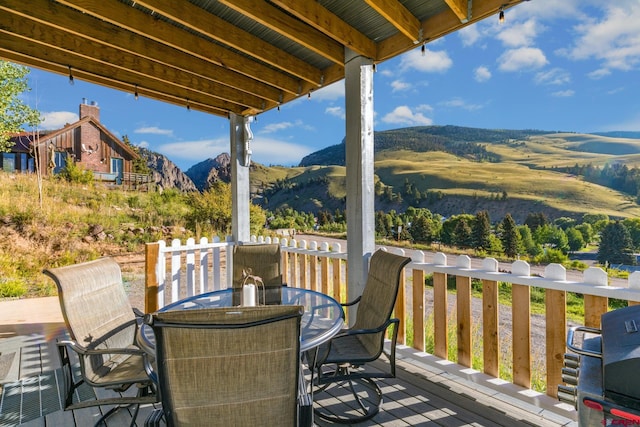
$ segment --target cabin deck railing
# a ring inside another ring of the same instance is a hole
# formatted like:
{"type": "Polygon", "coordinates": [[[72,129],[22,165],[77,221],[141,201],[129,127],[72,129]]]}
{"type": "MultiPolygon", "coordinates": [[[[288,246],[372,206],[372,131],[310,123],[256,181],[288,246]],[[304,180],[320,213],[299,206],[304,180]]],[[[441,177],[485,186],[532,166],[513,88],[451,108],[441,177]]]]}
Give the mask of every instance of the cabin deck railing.
{"type": "MultiPolygon", "coordinates": [[[[427,339],[432,343],[433,354],[439,358],[454,360],[460,365],[472,368],[475,348],[482,347],[481,364],[484,373],[499,379],[502,365],[510,365],[511,382],[522,387],[531,388],[533,364],[544,366],[546,393],[555,398],[558,384],[562,384],[562,373],[568,323],[566,310],[568,293],[583,297],[585,326],[600,327],[600,315],[609,310],[608,299],[626,300],[629,305],[640,303],[640,272],[631,273],[625,286],[609,286],[610,279],[605,271],[595,266],[584,271],[582,281],[567,281],[566,268],[559,264],[545,266],[543,277],[532,275],[529,264],[524,261],[513,261],[509,272],[499,271],[497,259],[485,258],[480,269],[471,268],[471,258],[465,255],[453,257],[437,252],[429,263],[421,251],[413,251],[412,262],[405,267],[394,315],[401,320],[397,342],[425,352],[427,339]],[[532,344],[532,288],[544,289],[544,329],[545,361],[534,360],[532,344]],[[507,306],[499,305],[499,290],[501,282],[511,286],[511,331],[504,331],[498,313],[507,306]],[[481,282],[481,315],[473,316],[472,280],[481,282]],[[432,307],[426,307],[425,278],[432,274],[433,292],[432,307]],[[448,302],[454,297],[446,290],[449,277],[455,282],[455,304],[448,302]],[[511,351],[503,351],[507,345],[511,351]]],[[[183,243],[176,239],[169,245],[162,241],[146,245],[146,287],[145,310],[149,312],[186,296],[228,287],[231,282],[232,248],[235,242],[214,238],[211,243],[205,237],[197,243],[192,238],[183,243]]],[[[252,237],[254,243],[277,243],[281,244],[283,280],[290,286],[317,290],[344,302],[347,294],[346,254],[340,245],[264,237],[252,237]]],[[[392,252],[405,254],[404,250],[393,247],[392,252]]]]}

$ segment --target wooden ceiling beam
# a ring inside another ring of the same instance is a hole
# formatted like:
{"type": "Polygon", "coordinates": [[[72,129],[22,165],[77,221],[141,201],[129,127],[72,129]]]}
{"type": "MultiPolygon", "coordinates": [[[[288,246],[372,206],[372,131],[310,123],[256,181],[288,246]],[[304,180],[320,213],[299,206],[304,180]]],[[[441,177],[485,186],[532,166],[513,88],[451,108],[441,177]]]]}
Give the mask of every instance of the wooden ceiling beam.
{"type": "MultiPolygon", "coordinates": [[[[321,71],[298,58],[262,40],[216,16],[188,2],[177,2],[173,0],[138,0],[136,3],[185,26],[195,31],[242,52],[250,57],[256,58],[276,68],[306,81],[320,85],[321,79],[321,71]]],[[[98,2],[101,0],[92,0],[98,2]]]]}
{"type": "Polygon", "coordinates": [[[464,23],[468,20],[469,16],[468,5],[468,0],[445,0],[445,2],[449,7],[456,15],[460,21],[460,22],[464,23]]]}
{"type": "MultiPolygon", "coordinates": [[[[89,61],[102,63],[106,70],[125,70],[133,76],[129,83],[141,86],[149,85],[154,82],[171,87],[180,87],[226,101],[230,106],[235,104],[258,109],[265,109],[267,103],[264,99],[238,91],[227,86],[204,79],[199,78],[189,73],[142,58],[112,47],[103,45],[94,41],[75,37],[68,33],[12,13],[3,13],[0,17],[0,22],[3,30],[44,45],[66,51],[85,58],[89,61]]],[[[77,68],[82,69],[84,65],[80,64],[77,68]]]]}
{"type": "Polygon", "coordinates": [[[215,106],[225,110],[239,113],[246,110],[247,106],[227,101],[204,90],[191,88],[188,84],[180,84],[172,83],[168,80],[148,79],[142,84],[138,83],[141,79],[141,73],[135,70],[145,65],[130,58],[124,58],[120,60],[125,66],[114,64],[116,58],[112,53],[101,59],[92,58],[92,50],[105,48],[61,33],[56,30],[39,27],[35,27],[32,31],[39,32],[47,32],[47,36],[41,37],[48,40],[43,42],[16,32],[7,30],[8,14],[0,14],[0,35],[3,40],[2,45],[6,48],[10,48],[17,52],[39,58],[44,58],[50,62],[66,65],[71,68],[72,74],[82,70],[90,74],[107,77],[124,82],[129,83],[129,90],[132,94],[137,83],[139,92],[145,87],[153,91],[163,91],[183,100],[186,106],[187,100],[215,106]]]}
{"type": "MultiPolygon", "coordinates": [[[[451,9],[447,9],[442,12],[427,19],[421,22],[423,37],[425,42],[431,41],[456,31],[466,26],[479,21],[497,13],[502,6],[509,7],[520,3],[525,0],[486,0],[473,2],[472,19],[465,23],[460,22],[459,18],[451,9]]],[[[400,54],[408,50],[412,47],[409,43],[404,35],[398,34],[378,43],[377,61],[384,61],[400,54]]]]}
{"type": "MultiPolygon", "coordinates": [[[[55,62],[38,58],[34,56],[17,52],[11,49],[7,49],[0,47],[0,58],[9,61],[31,67],[45,70],[49,72],[65,76],[69,75],[68,66],[55,62]]],[[[74,69],[74,78],[86,81],[113,89],[125,92],[130,92],[134,89],[131,85],[125,84],[120,81],[109,77],[88,73],[84,71],[74,69]]],[[[139,96],[143,96],[160,101],[169,103],[177,106],[186,107],[184,98],[179,98],[169,95],[163,91],[154,91],[148,88],[140,88],[138,92],[139,96]]],[[[189,102],[192,109],[219,116],[228,117],[228,111],[213,106],[209,104],[204,104],[194,100],[189,102]]]]}
{"type": "Polygon", "coordinates": [[[293,40],[297,43],[335,63],[335,64],[344,65],[344,49],[342,45],[318,30],[308,26],[277,8],[262,0],[219,0],[219,2],[280,34],[289,39],[293,40]]]}
{"type": "MultiPolygon", "coordinates": [[[[68,6],[79,13],[86,13],[99,19],[104,20],[118,27],[169,46],[209,62],[238,72],[256,80],[293,94],[299,94],[300,80],[226,48],[178,28],[164,21],[157,19],[123,3],[111,1],[107,2],[96,0],[56,0],[68,6]]],[[[182,6],[186,2],[179,2],[182,6]]]]}
{"type": "Polygon", "coordinates": [[[64,12],[69,9],[48,0],[32,0],[27,3],[21,0],[7,0],[0,5],[0,9],[8,13],[14,13],[24,17],[72,34],[84,38],[126,51],[131,54],[155,61],[211,81],[222,84],[255,96],[277,102],[284,96],[281,90],[257,81],[237,72],[216,65],[154,41],[134,35],[119,28],[105,21],[99,20],[87,14],[72,16],[64,12]]]}
{"type": "Polygon", "coordinates": [[[421,23],[406,7],[397,0],[365,0],[366,3],[380,14],[411,41],[415,44],[421,43],[422,39],[421,23]]]}
{"type": "Polygon", "coordinates": [[[376,53],[376,47],[375,43],[360,32],[315,1],[285,0],[271,0],[271,2],[301,20],[356,52],[370,58],[374,58],[376,53]]]}

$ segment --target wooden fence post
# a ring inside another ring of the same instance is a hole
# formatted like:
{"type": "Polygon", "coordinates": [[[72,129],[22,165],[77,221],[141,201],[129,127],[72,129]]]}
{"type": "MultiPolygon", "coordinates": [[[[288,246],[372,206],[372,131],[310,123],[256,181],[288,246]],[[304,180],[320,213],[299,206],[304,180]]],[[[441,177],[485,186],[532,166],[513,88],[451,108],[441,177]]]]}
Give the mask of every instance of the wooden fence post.
{"type": "Polygon", "coordinates": [[[157,243],[146,243],[145,248],[145,313],[150,313],[158,310],[158,288],[156,268],[159,255],[159,244],[157,243]]]}

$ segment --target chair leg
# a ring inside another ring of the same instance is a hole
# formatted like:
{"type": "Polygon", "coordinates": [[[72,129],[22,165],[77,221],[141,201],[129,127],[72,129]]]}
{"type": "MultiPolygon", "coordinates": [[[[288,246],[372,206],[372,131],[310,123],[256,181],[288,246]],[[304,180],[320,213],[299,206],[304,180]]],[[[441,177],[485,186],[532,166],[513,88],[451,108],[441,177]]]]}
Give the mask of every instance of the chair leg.
{"type": "MultiPolygon", "coordinates": [[[[352,406],[351,411],[355,412],[355,415],[345,414],[336,414],[330,411],[330,408],[317,405],[314,404],[314,414],[320,418],[331,422],[343,424],[350,424],[362,422],[372,418],[379,412],[382,402],[382,392],[374,380],[369,378],[347,378],[346,379],[323,385],[314,392],[316,396],[323,391],[328,393],[332,390],[342,388],[348,390],[348,394],[352,395],[353,399],[344,403],[352,406]]],[[[333,375],[348,375],[349,367],[340,367],[333,375]]]]}

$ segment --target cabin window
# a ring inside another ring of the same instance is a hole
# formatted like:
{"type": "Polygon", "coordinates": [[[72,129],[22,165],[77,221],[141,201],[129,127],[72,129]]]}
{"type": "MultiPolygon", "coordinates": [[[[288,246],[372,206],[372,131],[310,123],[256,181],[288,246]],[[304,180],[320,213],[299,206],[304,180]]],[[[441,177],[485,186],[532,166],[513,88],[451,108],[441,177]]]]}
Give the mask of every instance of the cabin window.
{"type": "Polygon", "coordinates": [[[116,181],[118,184],[122,183],[123,175],[124,164],[124,160],[121,158],[111,158],[111,173],[116,174],[116,181]]]}
{"type": "Polygon", "coordinates": [[[54,157],[54,161],[55,165],[53,168],[53,172],[54,174],[58,174],[66,167],[67,161],[67,153],[64,151],[55,151],[53,155],[54,157]]]}
{"type": "Polygon", "coordinates": [[[15,153],[4,153],[0,155],[2,160],[2,169],[7,172],[14,172],[15,170],[15,164],[16,160],[15,153]]]}

